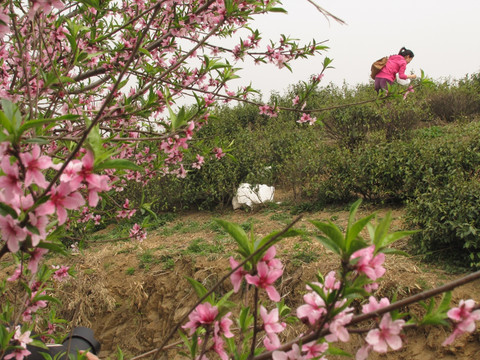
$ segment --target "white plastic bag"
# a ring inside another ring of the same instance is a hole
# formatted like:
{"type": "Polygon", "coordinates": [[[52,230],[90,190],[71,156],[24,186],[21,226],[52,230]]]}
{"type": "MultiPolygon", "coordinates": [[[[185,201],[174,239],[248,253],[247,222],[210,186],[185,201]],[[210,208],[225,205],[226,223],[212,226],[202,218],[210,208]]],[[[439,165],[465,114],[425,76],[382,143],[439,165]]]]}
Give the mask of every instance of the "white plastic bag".
{"type": "Polygon", "coordinates": [[[398,72],[396,75],[396,80],[399,85],[406,86],[410,85],[410,81],[412,80],[408,79],[402,79],[400,78],[398,72]]]}
{"type": "Polygon", "coordinates": [[[273,186],[263,185],[265,184],[257,185],[253,185],[246,183],[241,183],[235,195],[232,200],[233,209],[235,210],[242,207],[244,205],[251,207],[255,204],[261,204],[266,202],[273,201],[274,193],[275,189],[273,186]]]}

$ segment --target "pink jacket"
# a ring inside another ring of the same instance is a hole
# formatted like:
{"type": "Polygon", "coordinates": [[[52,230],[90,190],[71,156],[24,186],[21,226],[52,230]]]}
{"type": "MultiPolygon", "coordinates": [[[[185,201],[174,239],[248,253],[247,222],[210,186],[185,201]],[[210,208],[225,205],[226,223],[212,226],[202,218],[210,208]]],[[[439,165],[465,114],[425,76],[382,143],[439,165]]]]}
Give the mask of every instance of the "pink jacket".
{"type": "Polygon", "coordinates": [[[400,79],[407,79],[407,75],[405,73],[407,63],[406,62],[403,56],[399,55],[393,55],[389,57],[386,66],[375,76],[380,78],[384,78],[392,82],[395,81],[396,75],[398,73],[400,79]]]}

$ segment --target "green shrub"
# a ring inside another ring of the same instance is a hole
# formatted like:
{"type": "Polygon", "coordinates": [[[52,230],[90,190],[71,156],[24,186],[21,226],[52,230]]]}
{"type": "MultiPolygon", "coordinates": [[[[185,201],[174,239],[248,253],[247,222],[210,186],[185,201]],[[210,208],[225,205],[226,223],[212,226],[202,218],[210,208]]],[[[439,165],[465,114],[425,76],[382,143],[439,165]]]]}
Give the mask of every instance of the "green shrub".
{"type": "Polygon", "coordinates": [[[444,186],[432,187],[407,203],[407,220],[411,228],[417,228],[422,230],[413,236],[411,243],[415,252],[424,255],[427,260],[443,260],[458,266],[465,267],[480,268],[480,182],[475,178],[465,179],[461,177],[452,178],[444,186]]]}
{"type": "Polygon", "coordinates": [[[349,107],[333,110],[325,117],[323,121],[326,133],[340,145],[353,149],[363,142],[364,142],[370,132],[379,128],[382,123],[382,117],[374,108],[371,104],[349,107]]]}
{"type": "Polygon", "coordinates": [[[431,112],[444,121],[451,122],[458,120],[470,115],[480,113],[480,96],[477,90],[469,86],[455,87],[450,86],[448,87],[443,86],[437,89],[432,93],[429,96],[427,101],[431,112]]]}

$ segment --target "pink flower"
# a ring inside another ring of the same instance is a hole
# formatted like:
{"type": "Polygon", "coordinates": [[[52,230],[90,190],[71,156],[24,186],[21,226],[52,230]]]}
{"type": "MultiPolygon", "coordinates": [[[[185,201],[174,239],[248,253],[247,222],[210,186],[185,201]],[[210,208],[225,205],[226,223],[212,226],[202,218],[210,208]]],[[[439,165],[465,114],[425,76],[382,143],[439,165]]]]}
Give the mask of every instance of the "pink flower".
{"type": "Polygon", "coordinates": [[[37,216],[37,214],[32,212],[31,212],[27,215],[29,215],[30,224],[35,227],[38,231],[38,235],[37,233],[30,232],[27,228],[27,233],[30,235],[31,239],[32,246],[37,246],[41,240],[45,239],[47,235],[46,232],[47,232],[46,228],[48,224],[48,218],[45,216],[37,216]]]}
{"type": "Polygon", "coordinates": [[[371,296],[369,298],[369,303],[362,306],[362,313],[366,314],[367,313],[374,312],[391,304],[388,298],[382,298],[378,303],[375,297],[371,296]]]}
{"type": "Polygon", "coordinates": [[[415,92],[413,86],[409,86],[407,90],[404,94],[403,99],[405,100],[407,97],[409,93],[413,93],[415,92]]]}
{"type": "Polygon", "coordinates": [[[20,263],[15,270],[11,277],[7,278],[7,281],[11,282],[15,281],[20,278],[20,277],[22,273],[22,269],[20,263]]]}
{"type": "Polygon", "coordinates": [[[269,268],[274,269],[282,269],[283,267],[281,262],[279,259],[275,259],[276,251],[276,250],[275,246],[271,246],[265,253],[261,260],[267,264],[269,268]]]}
{"type": "Polygon", "coordinates": [[[265,262],[261,261],[257,265],[257,275],[253,276],[249,274],[245,275],[247,283],[257,286],[257,287],[265,289],[268,295],[271,300],[276,302],[280,301],[280,295],[277,291],[272,285],[283,273],[283,269],[273,269],[269,268],[265,262]]]}
{"type": "Polygon", "coordinates": [[[299,97],[297,94],[294,99],[292,101],[293,105],[298,105],[299,103],[299,97]]]}
{"type": "Polygon", "coordinates": [[[268,351],[272,351],[278,349],[281,345],[281,343],[277,334],[273,333],[267,333],[265,337],[263,342],[265,347],[268,351]]]}
{"type": "Polygon", "coordinates": [[[34,274],[36,273],[38,269],[38,265],[40,261],[43,257],[48,251],[48,249],[40,248],[35,248],[35,249],[31,254],[28,265],[28,269],[34,274]]]}
{"type": "Polygon", "coordinates": [[[225,343],[221,336],[219,336],[215,333],[214,332],[213,340],[214,344],[213,345],[213,349],[219,356],[221,360],[228,360],[229,358],[227,352],[225,351],[224,344],[225,343]]]}
{"type": "Polygon", "coordinates": [[[10,31],[9,24],[10,26],[10,17],[6,14],[4,14],[0,12],[0,38],[9,33],[10,31]]]}
{"type": "Polygon", "coordinates": [[[274,107],[272,107],[270,106],[266,104],[259,107],[260,112],[259,113],[259,114],[263,114],[268,116],[271,117],[277,117],[278,115],[274,107]]]}
{"type": "Polygon", "coordinates": [[[21,183],[19,177],[19,171],[17,163],[10,164],[9,156],[4,156],[0,164],[1,168],[5,174],[4,176],[0,176],[0,188],[3,188],[3,193],[6,201],[13,200],[15,196],[19,196],[22,194],[21,183]]]}
{"type": "Polygon", "coordinates": [[[60,10],[64,8],[64,4],[59,0],[34,0],[32,1],[33,5],[31,9],[29,16],[32,17],[39,10],[43,11],[46,14],[50,13],[53,9],[51,8],[56,8],[60,10]]]}
{"type": "Polygon", "coordinates": [[[69,277],[69,276],[68,272],[69,268],[68,266],[63,266],[63,265],[59,267],[54,267],[58,269],[59,270],[56,270],[53,276],[53,279],[57,281],[62,281],[69,277]]]}
{"type": "Polygon", "coordinates": [[[333,342],[339,340],[343,342],[348,342],[350,340],[348,331],[344,326],[349,324],[353,317],[353,313],[350,313],[355,309],[346,307],[347,308],[335,316],[329,325],[330,334],[325,337],[326,341],[333,342]]]}
{"type": "Polygon", "coordinates": [[[189,314],[189,321],[181,327],[185,329],[190,329],[190,336],[194,333],[199,326],[211,324],[215,321],[215,319],[218,314],[218,310],[216,306],[213,306],[209,303],[202,303],[196,307],[196,309],[189,314]]]}
{"type": "Polygon", "coordinates": [[[261,306],[260,307],[260,314],[262,318],[264,325],[263,324],[264,329],[267,334],[274,333],[279,333],[283,331],[285,329],[286,325],[285,323],[280,323],[279,320],[279,315],[278,308],[274,308],[269,314],[265,307],[261,306]]]}
{"type": "Polygon", "coordinates": [[[82,169],[80,175],[87,184],[88,188],[89,196],[89,206],[95,207],[98,203],[99,199],[98,192],[104,191],[108,191],[110,188],[108,184],[109,178],[107,175],[99,175],[93,173],[94,160],[94,156],[91,151],[87,151],[82,160],[82,169]]]}
{"type": "Polygon", "coordinates": [[[4,359],[7,360],[14,358],[17,360],[23,360],[23,359],[31,354],[31,352],[25,349],[16,349],[9,354],[4,356],[4,359]]]}
{"type": "Polygon", "coordinates": [[[369,354],[373,347],[371,345],[367,344],[366,344],[363,346],[357,351],[356,356],[356,360],[365,360],[367,359],[369,354]]]}
{"type": "Polygon", "coordinates": [[[327,360],[323,357],[319,358],[328,348],[328,343],[317,343],[313,341],[302,346],[302,351],[306,351],[305,357],[306,359],[310,359],[315,358],[321,360],[323,359],[327,360]]]}
{"type": "Polygon", "coordinates": [[[448,345],[452,343],[457,337],[466,332],[470,333],[474,331],[476,327],[474,322],[480,320],[480,310],[473,310],[475,307],[475,301],[471,299],[467,300],[460,300],[459,306],[451,309],[447,312],[447,316],[455,323],[454,330],[450,336],[444,341],[442,345],[448,345]]]}
{"type": "MultiPolygon", "coordinates": [[[[244,275],[245,275],[249,273],[242,268],[244,267],[241,267],[235,271],[230,277],[234,290],[236,294],[239,290],[241,286],[244,275]]],[[[229,261],[232,269],[236,268],[237,267],[239,263],[232,257],[230,257],[229,261]]]]}
{"type": "Polygon", "coordinates": [[[307,358],[303,356],[302,357],[301,351],[298,345],[299,344],[294,344],[289,352],[275,351],[273,352],[272,357],[273,360],[303,360],[307,358]]]}
{"type": "Polygon", "coordinates": [[[336,281],[336,275],[335,271],[330,271],[325,278],[324,285],[324,289],[328,291],[331,290],[336,290],[340,289],[340,285],[341,285],[340,281],[336,281]]]}
{"type": "Polygon", "coordinates": [[[350,260],[353,260],[359,258],[358,262],[354,266],[359,273],[363,273],[369,278],[374,281],[379,278],[385,273],[385,269],[381,266],[385,260],[385,256],[382,252],[374,257],[375,246],[371,244],[371,246],[358,250],[352,254],[350,260]]]}
{"type": "Polygon", "coordinates": [[[228,312],[227,314],[223,316],[219,322],[217,320],[216,325],[218,322],[218,331],[220,331],[226,338],[230,338],[234,336],[235,335],[231,332],[230,328],[233,323],[233,322],[229,317],[231,316],[231,312],[228,312]]]}
{"type": "Polygon", "coordinates": [[[220,159],[225,156],[225,154],[222,149],[222,148],[215,147],[213,150],[213,154],[214,153],[216,158],[219,159],[220,159]]]}
{"type": "Polygon", "coordinates": [[[51,196],[49,200],[43,204],[38,207],[36,211],[37,215],[48,215],[52,214],[56,212],[58,217],[59,225],[64,224],[67,219],[67,213],[66,209],[74,210],[79,208],[84,205],[85,202],[83,198],[80,193],[72,191],[69,184],[65,183],[61,183],[58,187],[52,187],[52,190],[50,192],[51,196]]]}
{"type": "Polygon", "coordinates": [[[201,168],[204,163],[204,157],[198,154],[196,156],[197,161],[192,164],[192,167],[197,169],[201,169],[201,168]]]}
{"type": "Polygon", "coordinates": [[[0,229],[2,236],[3,240],[7,243],[8,248],[10,252],[14,253],[18,251],[20,247],[20,242],[22,242],[26,239],[27,233],[26,229],[19,226],[18,221],[12,218],[10,214],[4,217],[0,215],[0,229]]]}
{"type": "Polygon", "coordinates": [[[306,304],[300,306],[297,310],[297,317],[301,319],[307,318],[310,324],[313,325],[325,314],[326,314],[325,303],[321,297],[317,293],[311,292],[304,295],[304,300],[306,304]]]}
{"type": "Polygon", "coordinates": [[[308,125],[313,125],[316,121],[317,120],[316,117],[312,118],[309,114],[303,113],[300,119],[296,121],[299,123],[304,123],[308,122],[310,124],[308,125]]]}
{"type": "Polygon", "coordinates": [[[147,237],[147,234],[145,230],[140,226],[136,223],[135,223],[130,231],[129,236],[131,238],[141,242],[142,241],[147,237]]]}
{"type": "Polygon", "coordinates": [[[374,329],[369,331],[365,339],[368,344],[372,346],[374,351],[381,353],[387,352],[389,346],[394,350],[399,350],[402,346],[402,341],[399,335],[406,321],[399,319],[392,322],[391,315],[388,313],[383,316],[378,329],[374,329]]]}
{"type": "Polygon", "coordinates": [[[25,348],[27,345],[33,341],[34,340],[30,338],[31,331],[27,331],[23,333],[21,333],[21,328],[18,324],[16,327],[15,335],[14,333],[13,339],[16,340],[19,345],[20,346],[25,348]]]}
{"type": "Polygon", "coordinates": [[[316,75],[312,76],[312,81],[316,82],[320,82],[321,80],[324,76],[324,74],[323,73],[316,75]]]}
{"type": "Polygon", "coordinates": [[[45,179],[44,175],[41,171],[49,168],[53,166],[51,158],[47,156],[40,156],[41,148],[36,144],[33,148],[31,153],[28,152],[20,154],[20,158],[26,170],[25,179],[25,186],[27,187],[34,183],[42,188],[46,188],[49,183],[45,179]]]}

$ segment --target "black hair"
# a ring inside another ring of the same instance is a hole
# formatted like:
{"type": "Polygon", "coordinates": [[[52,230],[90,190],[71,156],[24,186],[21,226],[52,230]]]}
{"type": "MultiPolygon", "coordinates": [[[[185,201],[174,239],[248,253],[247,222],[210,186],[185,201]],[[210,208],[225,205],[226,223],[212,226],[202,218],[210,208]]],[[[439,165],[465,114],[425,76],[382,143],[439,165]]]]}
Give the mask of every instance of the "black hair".
{"type": "Polygon", "coordinates": [[[398,55],[400,55],[404,57],[409,56],[412,58],[414,57],[414,53],[410,50],[405,48],[406,47],[402,47],[399,52],[398,55]]]}

